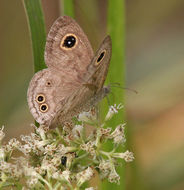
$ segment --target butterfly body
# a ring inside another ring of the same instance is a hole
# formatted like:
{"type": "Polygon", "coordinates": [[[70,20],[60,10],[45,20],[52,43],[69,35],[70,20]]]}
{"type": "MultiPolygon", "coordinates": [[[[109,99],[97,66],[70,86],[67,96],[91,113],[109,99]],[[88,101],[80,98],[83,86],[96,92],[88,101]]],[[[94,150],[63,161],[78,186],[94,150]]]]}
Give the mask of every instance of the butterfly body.
{"type": "Polygon", "coordinates": [[[52,128],[69,120],[74,116],[98,103],[109,91],[109,88],[103,86],[108,70],[111,54],[111,41],[110,37],[106,37],[97,51],[95,55],[94,54],[90,44],[85,34],[76,22],[68,16],[63,16],[56,20],[51,29],[48,35],[45,51],[45,61],[48,68],[42,70],[34,75],[29,85],[27,98],[29,107],[32,114],[36,121],[40,124],[49,126],[52,128]]]}

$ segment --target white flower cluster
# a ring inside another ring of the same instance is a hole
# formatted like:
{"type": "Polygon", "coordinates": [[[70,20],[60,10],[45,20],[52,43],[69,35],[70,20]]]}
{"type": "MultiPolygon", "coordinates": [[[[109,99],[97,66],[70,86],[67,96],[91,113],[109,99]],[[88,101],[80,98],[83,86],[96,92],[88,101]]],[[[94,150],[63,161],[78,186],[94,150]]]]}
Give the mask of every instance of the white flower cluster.
{"type": "MultiPolygon", "coordinates": [[[[66,189],[78,190],[82,188],[83,184],[91,179],[95,173],[95,169],[98,171],[102,179],[107,178],[112,183],[119,183],[120,177],[116,171],[116,167],[119,159],[123,159],[127,162],[133,161],[134,157],[132,152],[127,151],[123,153],[116,151],[118,147],[122,145],[126,141],[124,131],[125,124],[119,124],[113,131],[108,125],[106,121],[112,118],[113,114],[117,114],[118,110],[122,108],[122,105],[115,105],[110,107],[109,111],[103,124],[98,124],[94,111],[87,112],[80,114],[77,124],[72,127],[67,124],[61,128],[57,128],[54,130],[49,130],[49,128],[44,126],[37,127],[33,125],[34,132],[29,135],[23,135],[20,137],[20,141],[14,138],[7,143],[3,144],[3,139],[5,135],[3,131],[4,127],[0,128],[0,189],[7,188],[7,187],[21,189],[25,190],[30,189],[47,189],[51,190],[66,189]],[[109,152],[105,151],[102,145],[107,141],[113,141],[115,147],[109,152]],[[90,134],[87,134],[86,129],[89,124],[94,127],[90,134]],[[20,156],[13,157],[18,154],[20,156]]],[[[93,190],[97,188],[90,187],[85,190],[93,190]]]]}

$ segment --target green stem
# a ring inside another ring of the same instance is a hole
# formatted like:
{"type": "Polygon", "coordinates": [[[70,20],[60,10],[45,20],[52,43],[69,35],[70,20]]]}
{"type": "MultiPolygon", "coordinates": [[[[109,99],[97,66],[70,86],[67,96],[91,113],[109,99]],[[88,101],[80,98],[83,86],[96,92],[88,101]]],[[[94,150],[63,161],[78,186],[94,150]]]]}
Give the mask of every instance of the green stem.
{"type": "MultiPolygon", "coordinates": [[[[108,35],[109,33],[112,39],[112,55],[111,62],[107,79],[107,83],[119,82],[123,87],[125,84],[125,65],[124,61],[125,55],[125,9],[124,4],[125,4],[124,0],[108,0],[108,35]]],[[[125,170],[123,167],[119,167],[119,171],[118,172],[121,177],[120,183],[122,184],[118,185],[110,183],[106,180],[105,181],[101,183],[101,189],[109,190],[118,189],[125,190],[125,170]]],[[[125,115],[124,110],[119,110],[120,114],[114,116],[112,120],[107,124],[113,128],[114,128],[120,123],[125,120],[125,115]]],[[[124,105],[124,93],[121,89],[113,88],[112,91],[115,96],[115,102],[116,104],[123,103],[124,105]]],[[[108,144],[104,147],[106,151],[107,150],[112,149],[113,145],[113,143],[106,143],[108,144]]],[[[103,105],[102,112],[106,113],[108,109],[107,106],[103,105]]]]}
{"type": "Polygon", "coordinates": [[[30,32],[31,32],[32,45],[34,61],[34,71],[37,72],[40,70],[41,70],[46,67],[44,61],[44,53],[46,38],[45,26],[43,13],[42,9],[41,2],[40,0],[23,0],[29,23],[30,32]]]}
{"type": "Polygon", "coordinates": [[[52,190],[53,189],[50,183],[46,182],[48,181],[46,180],[40,175],[39,174],[39,179],[43,182],[48,186],[49,190],[52,190]]]}
{"type": "Polygon", "coordinates": [[[109,152],[101,151],[98,152],[106,156],[107,157],[109,158],[107,159],[111,159],[111,156],[109,152]]]}
{"type": "Polygon", "coordinates": [[[70,190],[73,190],[73,188],[71,184],[67,181],[66,183],[70,190]]]}
{"type": "Polygon", "coordinates": [[[61,185],[61,183],[59,182],[57,182],[54,187],[53,190],[57,190],[61,185]]]}
{"type": "Polygon", "coordinates": [[[99,132],[99,129],[97,129],[97,136],[96,140],[95,145],[97,148],[98,151],[100,147],[100,140],[101,136],[99,132]]]}
{"type": "Polygon", "coordinates": [[[63,14],[74,18],[75,17],[74,8],[74,0],[60,0],[61,4],[60,2],[61,6],[61,11],[63,14]]]}
{"type": "Polygon", "coordinates": [[[87,157],[88,154],[89,156],[89,153],[86,153],[82,155],[76,158],[75,157],[74,164],[78,162],[80,162],[78,161],[87,157]]]}

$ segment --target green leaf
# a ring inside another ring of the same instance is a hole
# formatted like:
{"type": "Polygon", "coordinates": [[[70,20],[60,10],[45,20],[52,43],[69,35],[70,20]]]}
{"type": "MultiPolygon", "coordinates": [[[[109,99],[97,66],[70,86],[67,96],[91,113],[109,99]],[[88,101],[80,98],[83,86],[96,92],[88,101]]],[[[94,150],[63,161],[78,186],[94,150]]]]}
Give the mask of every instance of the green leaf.
{"type": "Polygon", "coordinates": [[[61,10],[64,14],[65,15],[69,16],[73,18],[74,18],[75,15],[74,10],[74,1],[72,0],[61,0],[61,10]]]}
{"type": "Polygon", "coordinates": [[[23,0],[29,24],[29,28],[31,33],[32,45],[34,61],[34,71],[37,72],[40,70],[41,70],[46,67],[46,66],[44,62],[44,52],[46,39],[46,35],[44,19],[41,3],[41,1],[39,0],[23,0]]]}
{"type": "MultiPolygon", "coordinates": [[[[112,39],[112,55],[111,62],[108,75],[106,82],[108,84],[115,83],[113,82],[120,83],[124,88],[125,84],[125,31],[125,4],[123,0],[108,0],[108,35],[109,33],[112,39]]],[[[101,189],[108,190],[108,189],[112,190],[115,189],[124,190],[125,188],[125,165],[123,161],[121,167],[119,167],[118,172],[120,176],[121,180],[120,181],[120,185],[113,184],[109,182],[106,179],[105,181],[101,183],[101,189]]],[[[124,92],[122,89],[113,87],[111,90],[114,95],[114,99],[113,102],[117,104],[122,103],[124,104],[124,92]]],[[[125,121],[125,112],[123,108],[123,111],[112,119],[112,121],[108,125],[114,129],[119,123],[124,123],[125,121]]],[[[108,108],[107,106],[103,104],[102,108],[102,112],[103,114],[107,112],[108,108]]],[[[112,148],[112,144],[108,144],[103,148],[108,149],[112,148]]],[[[123,151],[122,149],[119,151],[123,151]]]]}

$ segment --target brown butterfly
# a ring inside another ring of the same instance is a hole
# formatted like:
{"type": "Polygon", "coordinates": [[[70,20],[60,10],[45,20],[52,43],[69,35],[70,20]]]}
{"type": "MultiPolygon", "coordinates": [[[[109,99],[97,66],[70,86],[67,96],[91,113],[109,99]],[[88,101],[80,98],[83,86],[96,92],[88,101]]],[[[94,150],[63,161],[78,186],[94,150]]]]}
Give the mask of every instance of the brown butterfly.
{"type": "Polygon", "coordinates": [[[45,50],[45,61],[48,68],[41,70],[34,75],[29,85],[27,97],[30,110],[36,121],[40,124],[49,126],[52,128],[69,120],[74,116],[78,115],[80,112],[88,110],[95,105],[108,94],[110,90],[109,86],[105,87],[104,84],[108,70],[111,56],[111,50],[112,48],[111,39],[108,35],[101,44],[95,55],[88,39],[78,24],[71,18],[67,16],[62,16],[57,19],[51,28],[47,38],[45,50]]]}

